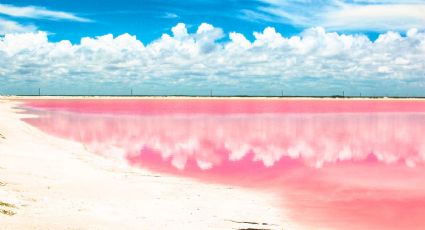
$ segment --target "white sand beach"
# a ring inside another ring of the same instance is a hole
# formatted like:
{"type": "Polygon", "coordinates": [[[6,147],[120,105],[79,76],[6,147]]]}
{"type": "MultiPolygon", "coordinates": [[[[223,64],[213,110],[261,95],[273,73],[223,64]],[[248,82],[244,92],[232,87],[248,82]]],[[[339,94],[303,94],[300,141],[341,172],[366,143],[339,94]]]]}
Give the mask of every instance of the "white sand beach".
{"type": "Polygon", "coordinates": [[[6,98],[0,99],[0,229],[289,229],[284,224],[284,219],[277,197],[267,194],[224,185],[202,183],[191,179],[158,174],[129,166],[116,159],[107,159],[86,151],[83,145],[47,135],[19,119],[25,115],[17,113],[18,102],[6,98]]]}

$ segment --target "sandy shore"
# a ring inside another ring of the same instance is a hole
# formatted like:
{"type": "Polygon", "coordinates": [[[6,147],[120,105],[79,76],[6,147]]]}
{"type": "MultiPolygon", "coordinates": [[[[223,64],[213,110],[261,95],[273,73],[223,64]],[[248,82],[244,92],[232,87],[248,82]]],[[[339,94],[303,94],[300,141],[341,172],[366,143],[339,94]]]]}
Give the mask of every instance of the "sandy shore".
{"type": "Polygon", "coordinates": [[[278,199],[268,194],[223,185],[207,184],[189,179],[157,174],[128,166],[123,162],[116,159],[106,159],[86,151],[82,145],[47,135],[20,120],[23,115],[13,108],[18,102],[2,98],[0,102],[0,229],[7,229],[288,229],[283,222],[282,211],[278,209],[278,199]]]}

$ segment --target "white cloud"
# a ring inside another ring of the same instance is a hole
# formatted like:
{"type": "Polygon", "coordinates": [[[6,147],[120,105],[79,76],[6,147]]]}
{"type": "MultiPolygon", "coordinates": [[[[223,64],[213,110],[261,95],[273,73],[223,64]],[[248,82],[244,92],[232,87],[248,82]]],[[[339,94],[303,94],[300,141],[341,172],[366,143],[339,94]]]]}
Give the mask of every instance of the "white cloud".
{"type": "Polygon", "coordinates": [[[373,1],[369,0],[361,1],[337,0],[314,1],[304,0],[292,0],[288,1],[270,0],[258,0],[267,5],[259,7],[255,13],[243,11],[247,18],[259,19],[296,25],[296,26],[307,27],[321,26],[333,30],[352,30],[383,31],[392,30],[403,31],[412,28],[425,29],[425,2],[421,1],[387,1],[377,0],[373,1]]]}
{"type": "Polygon", "coordinates": [[[180,18],[177,14],[168,12],[164,14],[163,17],[163,18],[172,19],[180,18]]]}
{"type": "Polygon", "coordinates": [[[179,23],[174,27],[172,29],[173,35],[176,39],[177,38],[187,37],[188,35],[187,29],[185,24],[183,23],[179,23]]]}
{"type": "Polygon", "coordinates": [[[330,12],[324,16],[324,26],[331,29],[363,29],[365,28],[369,30],[379,31],[390,30],[404,30],[407,28],[425,28],[425,4],[389,4],[379,5],[381,4],[373,5],[356,5],[346,4],[336,11],[330,12]]]}
{"type": "Polygon", "coordinates": [[[150,44],[145,45],[133,36],[126,34],[115,37],[108,35],[91,38],[82,38],[80,44],[72,44],[68,41],[50,42],[44,32],[16,34],[8,34],[0,39],[0,78],[12,87],[17,82],[35,81],[50,84],[58,83],[65,85],[112,82],[123,83],[129,82],[133,84],[148,83],[159,88],[178,86],[191,88],[208,87],[213,84],[220,85],[231,93],[245,87],[263,88],[269,90],[279,90],[286,86],[290,90],[294,88],[317,93],[319,89],[332,90],[348,87],[363,90],[375,87],[382,89],[384,84],[409,92],[411,88],[423,90],[425,77],[425,33],[415,29],[409,30],[406,37],[396,32],[387,32],[380,35],[376,41],[372,41],[363,35],[345,35],[327,31],[320,27],[307,29],[298,36],[285,37],[273,28],[268,26],[264,31],[254,33],[255,40],[251,42],[242,34],[235,32],[229,34],[229,40],[220,40],[224,35],[222,30],[206,23],[201,24],[195,33],[189,33],[184,23],[178,23],[172,30],[172,34],[165,34],[150,44]]]}
{"type": "MultiPolygon", "coordinates": [[[[3,4],[0,3],[0,16],[5,16],[17,18],[43,19],[56,20],[65,20],[81,22],[91,22],[91,20],[77,16],[74,14],[66,12],[49,10],[45,8],[33,6],[18,7],[13,5],[3,4]]],[[[0,35],[15,33],[20,33],[33,32],[37,31],[37,27],[32,24],[22,24],[15,20],[7,19],[0,17],[0,35]]]]}
{"type": "Polygon", "coordinates": [[[17,22],[0,18],[0,35],[2,35],[10,33],[16,33],[29,32],[33,32],[37,30],[37,28],[33,25],[24,25],[20,24],[17,22]]]}
{"type": "Polygon", "coordinates": [[[60,11],[55,11],[49,10],[45,8],[33,6],[18,7],[16,6],[5,4],[0,4],[0,14],[14,17],[23,18],[43,19],[58,20],[66,20],[82,22],[90,22],[91,20],[81,17],[75,15],[71,13],[60,11]]]}

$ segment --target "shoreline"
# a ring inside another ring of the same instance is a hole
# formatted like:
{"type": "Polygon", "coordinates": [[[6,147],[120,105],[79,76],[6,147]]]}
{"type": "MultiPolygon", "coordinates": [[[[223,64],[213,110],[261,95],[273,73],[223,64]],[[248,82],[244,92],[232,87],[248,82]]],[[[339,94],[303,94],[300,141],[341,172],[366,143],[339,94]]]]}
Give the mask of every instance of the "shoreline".
{"type": "Polygon", "coordinates": [[[34,95],[30,96],[10,96],[0,95],[0,100],[23,100],[50,99],[54,100],[58,99],[67,99],[71,100],[76,99],[126,99],[130,100],[145,99],[170,99],[168,100],[182,99],[205,100],[205,99],[220,100],[230,100],[234,99],[243,100],[360,100],[358,101],[367,100],[408,100],[406,101],[413,100],[425,101],[425,97],[373,97],[341,96],[282,96],[217,96],[124,96],[120,95],[116,96],[72,96],[74,95],[66,96],[38,96],[34,95]]]}
{"type": "Polygon", "coordinates": [[[283,229],[284,216],[277,197],[257,191],[219,184],[207,184],[192,179],[160,174],[129,166],[120,156],[113,158],[105,158],[89,152],[81,144],[47,135],[19,119],[28,115],[18,113],[16,99],[0,97],[0,210],[10,211],[11,216],[0,212],[1,228],[12,229],[91,229],[95,228],[108,229],[129,229],[146,226],[156,229],[194,228],[203,229],[256,228],[283,229]]]}

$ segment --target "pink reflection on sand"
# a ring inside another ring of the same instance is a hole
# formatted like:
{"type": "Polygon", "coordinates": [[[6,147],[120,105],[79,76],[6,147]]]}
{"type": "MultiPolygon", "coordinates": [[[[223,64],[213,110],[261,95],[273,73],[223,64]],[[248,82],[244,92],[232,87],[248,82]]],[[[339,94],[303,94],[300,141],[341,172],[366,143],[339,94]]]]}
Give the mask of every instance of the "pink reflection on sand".
{"type": "Polygon", "coordinates": [[[177,106],[167,112],[159,108],[166,108],[159,99],[150,113],[147,104],[116,110],[115,104],[110,104],[112,110],[106,111],[108,102],[102,101],[101,110],[89,109],[86,114],[78,105],[85,102],[73,102],[66,107],[66,101],[56,101],[50,105],[48,101],[33,103],[33,107],[50,108],[39,112],[42,117],[35,119],[26,119],[29,123],[48,133],[84,143],[89,150],[104,155],[123,155],[131,164],[157,171],[195,178],[203,181],[235,185],[272,192],[281,197],[283,210],[293,222],[308,229],[326,228],[337,229],[425,229],[425,170],[424,166],[425,152],[425,113],[419,113],[423,108],[423,104],[396,104],[378,105],[366,112],[367,103],[347,106],[342,101],[320,111],[309,111],[324,106],[320,101],[308,103],[315,105],[307,108],[277,109],[272,107],[256,109],[256,101],[247,109],[236,102],[225,104],[224,108],[231,108],[222,113],[216,108],[196,109],[192,114],[189,106],[192,102],[177,106]],[[404,113],[395,112],[398,105],[404,113]]]}

